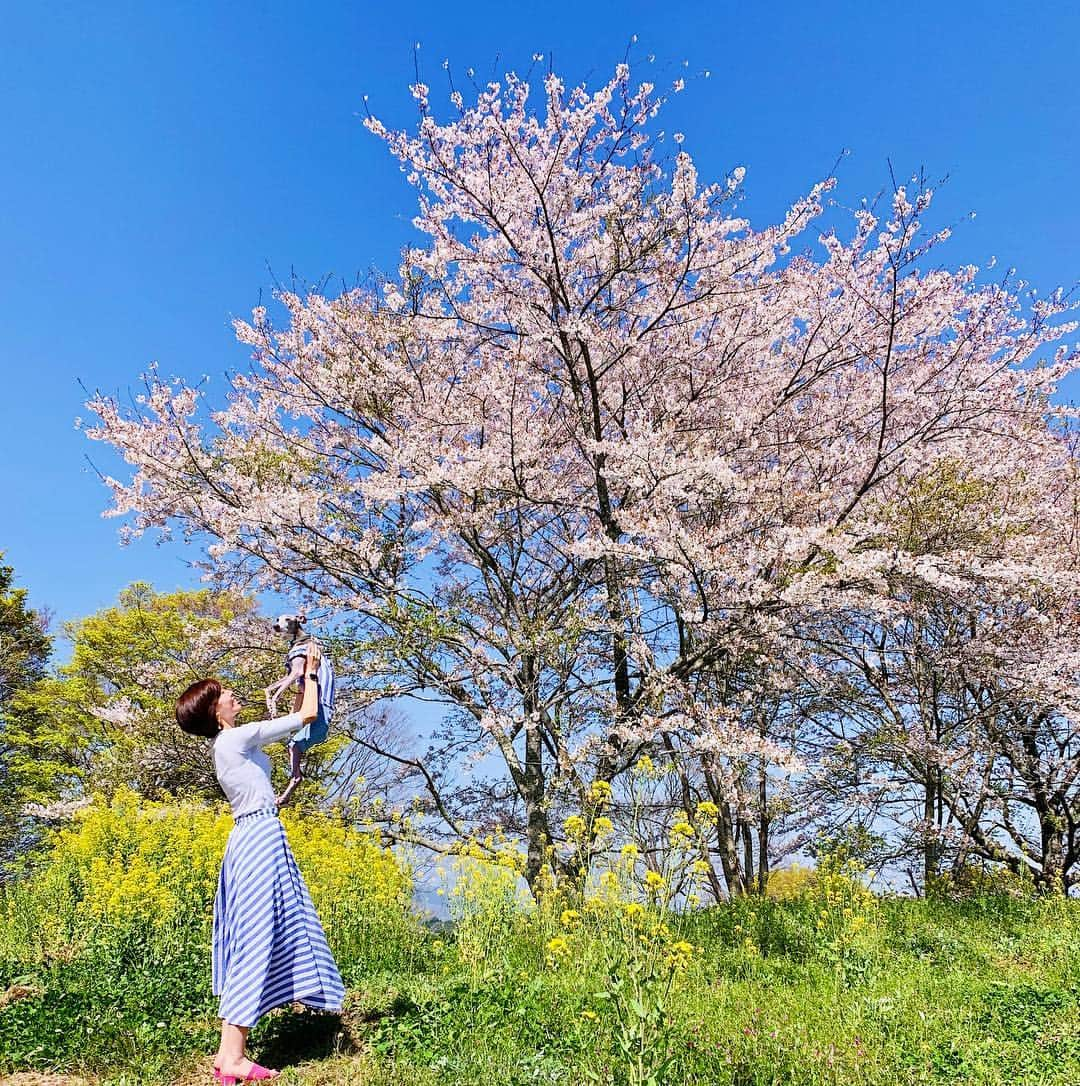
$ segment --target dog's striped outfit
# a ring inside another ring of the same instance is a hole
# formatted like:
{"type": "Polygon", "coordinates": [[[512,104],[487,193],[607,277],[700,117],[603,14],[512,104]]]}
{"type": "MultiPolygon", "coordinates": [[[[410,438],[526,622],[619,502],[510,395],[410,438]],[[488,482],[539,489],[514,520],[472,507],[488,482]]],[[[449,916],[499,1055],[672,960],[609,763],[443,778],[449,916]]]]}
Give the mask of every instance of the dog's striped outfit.
{"type": "Polygon", "coordinates": [[[269,759],[261,748],[302,726],[298,712],[279,719],[225,729],[214,739],[214,759],[218,778],[232,806],[235,822],[228,838],[214,903],[212,968],[212,991],[220,997],[219,1016],[236,1026],[250,1027],[271,1008],[296,1001],[319,1010],[340,1011],[345,989],[306,886],[296,864],[278,816],[269,776],[269,759]]]}
{"type": "MultiPolygon", "coordinates": [[[[291,740],[303,753],[311,747],[326,740],[334,708],[336,685],[335,671],[330,658],[325,652],[321,654],[317,672],[318,694],[318,716],[311,724],[301,727],[291,740]]],[[[291,672],[294,659],[306,657],[309,644],[305,641],[293,646],[287,654],[285,663],[286,673],[291,672]]],[[[300,686],[301,692],[303,688],[302,682],[300,686]]]]}

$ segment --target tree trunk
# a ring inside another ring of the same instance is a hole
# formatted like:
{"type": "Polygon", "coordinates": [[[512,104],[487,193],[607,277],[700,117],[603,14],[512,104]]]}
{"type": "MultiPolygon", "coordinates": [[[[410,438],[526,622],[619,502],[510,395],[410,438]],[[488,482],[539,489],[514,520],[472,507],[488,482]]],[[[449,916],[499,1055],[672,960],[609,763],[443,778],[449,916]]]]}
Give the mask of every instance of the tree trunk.
{"type": "Polygon", "coordinates": [[[743,852],[743,874],[747,893],[752,892],[755,880],[754,875],[754,843],[749,820],[740,819],[738,825],[738,831],[741,836],[743,852]]]}
{"type": "Polygon", "coordinates": [[[940,844],[930,828],[937,825],[936,816],[938,808],[938,799],[937,776],[932,767],[928,767],[924,776],[924,826],[923,857],[923,889],[925,894],[937,875],[940,857],[940,844]]]}
{"type": "Polygon", "coordinates": [[[769,841],[770,819],[768,811],[767,773],[764,763],[759,767],[759,804],[758,827],[758,893],[764,897],[767,890],[769,871],[769,841]]]}
{"type": "Polygon", "coordinates": [[[727,802],[722,802],[717,804],[719,809],[718,830],[718,841],[721,861],[729,896],[738,896],[746,893],[746,885],[737,852],[730,806],[727,802]]]}
{"type": "Polygon", "coordinates": [[[526,831],[527,839],[526,880],[534,892],[543,866],[545,851],[550,843],[547,822],[544,810],[544,796],[545,784],[542,757],[542,741],[536,694],[536,663],[534,657],[526,656],[522,662],[523,707],[525,716],[525,750],[521,782],[521,790],[526,810],[526,831]]]}

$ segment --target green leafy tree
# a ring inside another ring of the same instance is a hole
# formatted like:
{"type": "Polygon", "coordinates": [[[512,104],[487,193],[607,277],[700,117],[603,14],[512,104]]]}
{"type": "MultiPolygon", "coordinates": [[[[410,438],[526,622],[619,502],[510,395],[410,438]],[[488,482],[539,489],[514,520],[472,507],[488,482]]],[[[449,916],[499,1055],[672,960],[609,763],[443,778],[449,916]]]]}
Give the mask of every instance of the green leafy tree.
{"type": "Polygon", "coordinates": [[[18,700],[22,693],[43,677],[52,646],[48,634],[48,614],[28,607],[26,589],[14,587],[14,569],[0,563],[0,868],[6,870],[12,858],[25,849],[32,834],[32,826],[21,814],[21,793],[18,787],[17,756],[14,734],[19,728],[18,700]]]}
{"type": "Polygon", "coordinates": [[[281,652],[252,600],[238,593],[207,590],[159,593],[146,583],[136,583],[122,591],[117,604],[64,626],[72,645],[71,659],[23,691],[18,699],[21,723],[14,736],[21,798],[39,804],[84,798],[97,790],[108,796],[124,786],[152,799],[192,793],[218,799],[220,794],[205,744],[179,732],[173,713],[175,698],[191,681],[211,675],[237,690],[255,715],[266,714],[261,689],[281,672],[281,652]]]}

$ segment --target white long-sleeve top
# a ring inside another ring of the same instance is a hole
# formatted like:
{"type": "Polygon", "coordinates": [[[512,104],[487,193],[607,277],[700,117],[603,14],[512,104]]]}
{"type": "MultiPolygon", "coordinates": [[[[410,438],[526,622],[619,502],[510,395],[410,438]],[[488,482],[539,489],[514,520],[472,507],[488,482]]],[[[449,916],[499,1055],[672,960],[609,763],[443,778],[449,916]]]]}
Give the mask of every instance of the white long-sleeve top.
{"type": "Polygon", "coordinates": [[[212,739],[213,756],[217,778],[231,806],[233,817],[263,808],[274,807],[276,799],[270,778],[270,760],[262,748],[289,735],[304,725],[298,711],[278,718],[225,728],[212,739]]]}

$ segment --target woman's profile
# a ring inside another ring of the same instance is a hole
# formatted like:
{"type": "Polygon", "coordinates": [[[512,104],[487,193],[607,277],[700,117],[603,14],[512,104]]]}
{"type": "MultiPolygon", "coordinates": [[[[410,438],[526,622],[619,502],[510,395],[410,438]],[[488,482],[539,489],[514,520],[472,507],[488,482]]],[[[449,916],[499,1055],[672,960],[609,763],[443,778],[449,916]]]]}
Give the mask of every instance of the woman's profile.
{"type": "Polygon", "coordinates": [[[226,846],[214,902],[212,953],[212,990],[220,999],[221,1041],[214,1063],[214,1076],[225,1086],[232,1086],[240,1080],[275,1078],[280,1072],[253,1063],[243,1055],[248,1033],[260,1017],[272,1008],[295,1001],[322,1011],[341,1011],[344,986],[305,883],[299,871],[281,823],[270,778],[270,761],[263,748],[314,721],[319,713],[315,661],[309,656],[303,693],[299,708],[281,718],[239,725],[235,722],[242,706],[234,692],[213,679],[203,679],[189,686],[176,702],[176,718],[183,732],[212,739],[216,776],[230,804],[234,820],[226,846]]]}

